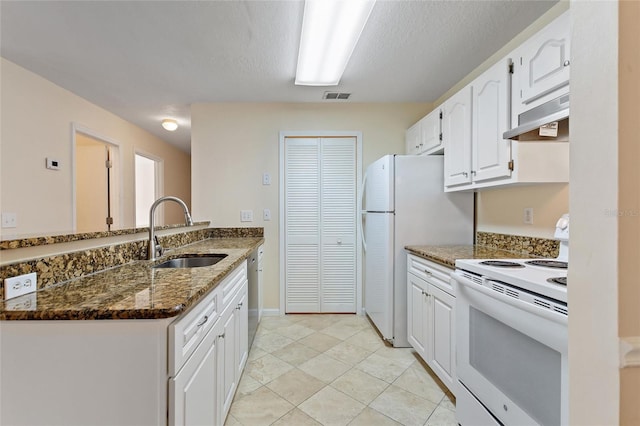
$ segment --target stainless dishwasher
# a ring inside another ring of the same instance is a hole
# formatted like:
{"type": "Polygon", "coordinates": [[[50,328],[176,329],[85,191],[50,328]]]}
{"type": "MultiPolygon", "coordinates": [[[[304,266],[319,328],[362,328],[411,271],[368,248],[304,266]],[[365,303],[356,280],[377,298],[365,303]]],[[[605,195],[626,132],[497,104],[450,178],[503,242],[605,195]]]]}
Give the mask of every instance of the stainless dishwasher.
{"type": "Polygon", "coordinates": [[[257,248],[251,253],[247,259],[248,289],[248,296],[247,300],[248,306],[248,343],[250,349],[257,330],[259,318],[259,252],[257,248]]]}

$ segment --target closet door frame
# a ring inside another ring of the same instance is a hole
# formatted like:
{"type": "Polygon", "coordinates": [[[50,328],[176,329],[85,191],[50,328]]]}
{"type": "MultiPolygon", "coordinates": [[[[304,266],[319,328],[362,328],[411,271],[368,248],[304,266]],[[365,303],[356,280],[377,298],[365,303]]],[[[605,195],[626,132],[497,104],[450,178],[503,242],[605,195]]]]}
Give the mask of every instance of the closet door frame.
{"type": "MultiPolygon", "coordinates": [[[[285,232],[285,184],[284,180],[285,168],[285,138],[322,138],[351,137],[356,139],[356,185],[357,191],[356,204],[357,208],[356,217],[356,222],[361,220],[362,212],[362,207],[360,202],[362,189],[362,131],[281,131],[279,135],[279,253],[279,261],[280,281],[279,285],[280,295],[280,315],[286,314],[285,285],[285,243],[286,239],[285,232]]],[[[362,286],[362,237],[360,227],[356,226],[356,315],[362,315],[363,311],[362,286]]]]}

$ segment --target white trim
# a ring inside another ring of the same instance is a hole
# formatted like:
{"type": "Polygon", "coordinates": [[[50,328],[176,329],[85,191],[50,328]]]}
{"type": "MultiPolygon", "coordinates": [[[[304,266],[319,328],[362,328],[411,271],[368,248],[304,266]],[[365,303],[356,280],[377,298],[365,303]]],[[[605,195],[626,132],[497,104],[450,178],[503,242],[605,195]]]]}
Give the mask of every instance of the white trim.
{"type": "Polygon", "coordinates": [[[633,367],[637,368],[640,367],[640,336],[620,338],[620,368],[626,368],[633,367]]]}
{"type": "Polygon", "coordinates": [[[118,191],[118,212],[120,223],[120,228],[124,228],[123,224],[124,218],[124,195],[123,162],[123,154],[120,142],[116,140],[101,134],[81,124],[75,122],[71,122],[71,171],[72,213],[72,230],[75,234],[77,230],[76,203],[76,133],[81,133],[85,135],[109,145],[115,146],[118,150],[117,163],[114,169],[118,183],[117,185],[118,191]]]}
{"type": "Polygon", "coordinates": [[[266,309],[267,308],[263,309],[263,317],[269,317],[280,316],[282,315],[280,309],[278,308],[274,308],[266,309]]]}
{"type": "MultiPolygon", "coordinates": [[[[279,313],[285,315],[285,272],[284,267],[285,255],[285,233],[284,213],[285,209],[284,202],[284,148],[285,138],[290,137],[356,137],[356,191],[362,191],[362,163],[363,143],[361,131],[280,131],[279,136],[279,239],[280,302],[279,313]]],[[[362,315],[364,311],[363,305],[362,288],[362,238],[359,227],[356,227],[356,315],[362,315]]],[[[356,220],[360,220],[362,213],[362,205],[357,205],[356,215],[356,220]]],[[[360,198],[360,194],[356,194],[356,204],[360,198]]]]}

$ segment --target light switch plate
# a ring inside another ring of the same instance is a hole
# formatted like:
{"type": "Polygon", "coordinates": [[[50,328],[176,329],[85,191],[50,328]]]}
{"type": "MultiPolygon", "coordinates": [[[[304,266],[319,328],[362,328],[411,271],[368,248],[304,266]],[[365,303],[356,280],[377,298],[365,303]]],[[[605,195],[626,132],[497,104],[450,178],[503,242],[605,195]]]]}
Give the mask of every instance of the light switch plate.
{"type": "Polygon", "coordinates": [[[263,220],[266,221],[270,221],[271,219],[271,214],[270,209],[265,208],[264,210],[263,208],[263,220]]]}
{"type": "Polygon", "coordinates": [[[251,210],[241,210],[241,222],[252,222],[253,220],[253,211],[251,210]]]}
{"type": "Polygon", "coordinates": [[[266,173],[263,173],[263,185],[270,185],[271,183],[271,177],[269,173],[268,172],[264,172],[266,173]]]}

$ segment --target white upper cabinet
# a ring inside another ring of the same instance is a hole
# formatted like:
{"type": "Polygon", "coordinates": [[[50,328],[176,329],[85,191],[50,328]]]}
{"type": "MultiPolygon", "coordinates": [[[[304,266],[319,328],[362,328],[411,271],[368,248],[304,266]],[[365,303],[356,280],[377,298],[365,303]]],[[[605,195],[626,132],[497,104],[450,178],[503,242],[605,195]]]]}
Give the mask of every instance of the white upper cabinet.
{"type": "Polygon", "coordinates": [[[436,108],[436,109],[420,120],[421,126],[421,136],[422,152],[429,154],[434,153],[442,149],[442,143],[441,122],[442,114],[440,108],[436,108]]]}
{"type": "MultiPolygon", "coordinates": [[[[513,98],[514,116],[517,120],[517,115],[541,104],[546,101],[568,93],[569,89],[570,59],[570,14],[568,10],[525,42],[515,51],[514,83],[518,86],[513,98]]],[[[514,121],[514,127],[518,124],[514,121]]]]}
{"type": "Polygon", "coordinates": [[[503,59],[499,61],[443,104],[442,132],[445,148],[445,192],[462,191],[516,184],[555,183],[569,182],[569,144],[560,140],[546,141],[512,141],[503,139],[503,133],[518,125],[518,115],[569,92],[569,12],[565,12],[503,59]]]}
{"type": "Polygon", "coordinates": [[[471,119],[472,89],[470,84],[443,103],[442,131],[445,148],[445,160],[444,165],[445,175],[444,179],[445,187],[448,187],[470,183],[471,179],[471,119]]]}
{"type": "Polygon", "coordinates": [[[421,151],[420,141],[421,137],[421,122],[419,121],[406,130],[405,138],[405,142],[406,146],[405,153],[408,155],[418,155],[421,151]]]}
{"type": "Polygon", "coordinates": [[[441,128],[441,123],[442,113],[439,107],[434,110],[412,126],[406,132],[405,138],[406,148],[406,154],[412,155],[425,154],[438,154],[442,153],[443,148],[441,128]]]}
{"type": "Polygon", "coordinates": [[[509,129],[509,121],[510,71],[511,59],[503,59],[472,82],[473,115],[472,124],[472,165],[471,174],[472,181],[477,182],[511,176],[509,165],[511,158],[511,141],[503,139],[503,133],[509,129]]]}

